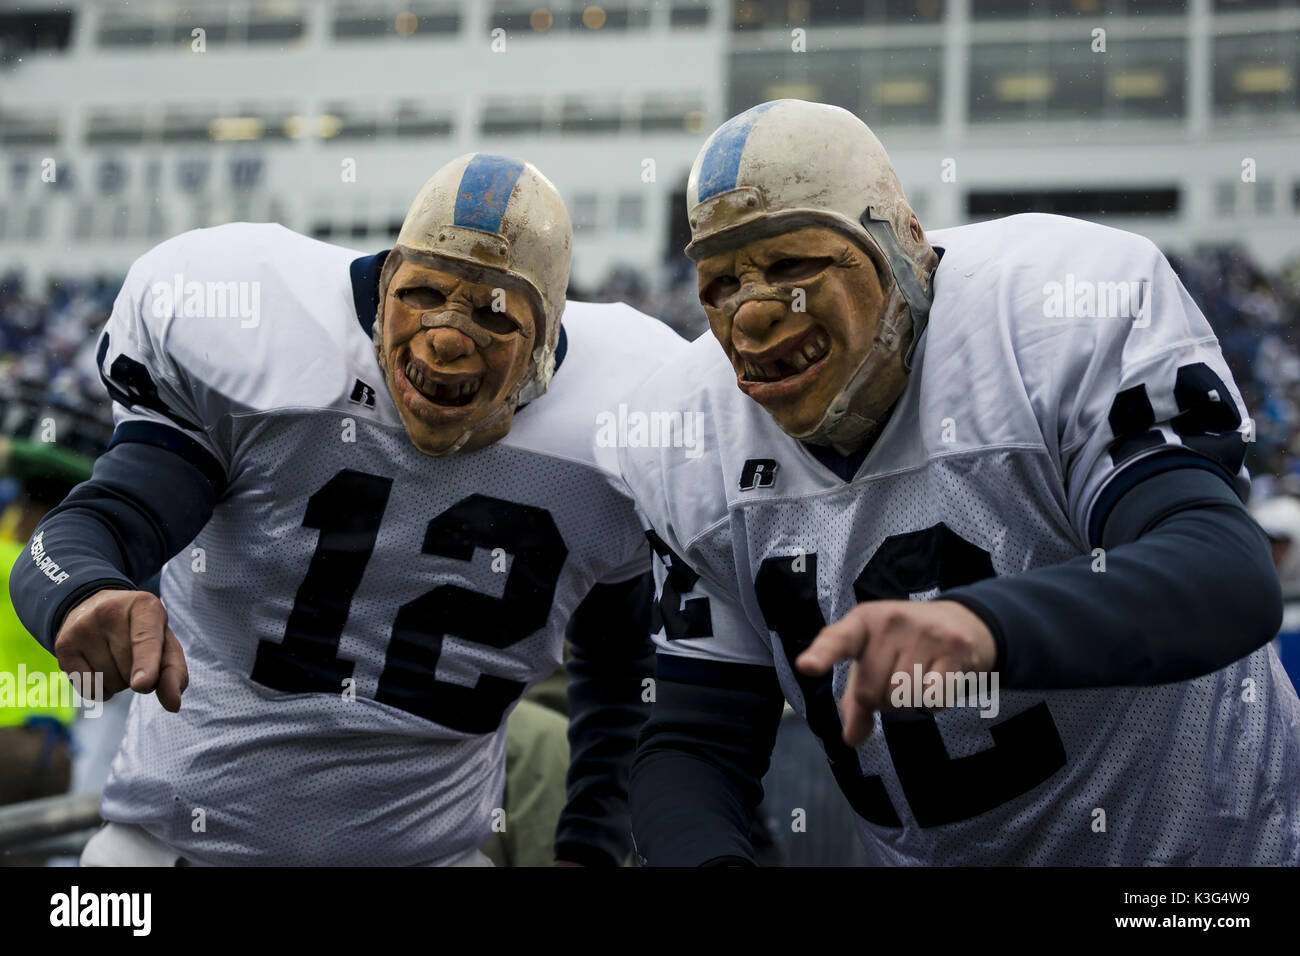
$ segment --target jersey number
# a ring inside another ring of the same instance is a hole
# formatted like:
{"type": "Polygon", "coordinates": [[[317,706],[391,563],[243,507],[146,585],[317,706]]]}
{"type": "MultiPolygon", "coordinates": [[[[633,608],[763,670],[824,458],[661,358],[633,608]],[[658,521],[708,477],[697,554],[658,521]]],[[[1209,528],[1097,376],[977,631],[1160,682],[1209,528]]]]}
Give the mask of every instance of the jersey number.
{"type": "MultiPolygon", "coordinates": [[[[567,548],[548,510],[475,493],[461,500],[428,522],[421,553],[469,562],[476,548],[501,548],[513,556],[501,599],[447,583],[437,586],[397,609],[375,700],[465,733],[488,734],[499,726],[506,710],[524,691],[525,683],[482,673],[473,688],[436,679],[444,638],[448,636],[503,650],[539,630],[546,624],[567,548]]],[[[337,656],[353,596],[372,553],[392,485],[392,479],[343,469],[309,498],[303,526],[319,530],[316,548],[297,594],[281,642],[260,641],[251,680],[288,693],[341,693],[343,681],[353,675],[354,662],[337,656]]]]}
{"type": "MultiPolygon", "coordinates": [[[[1065,748],[1045,701],[989,728],[994,745],[965,757],[952,758],[947,752],[933,713],[923,710],[881,712],[885,738],[900,784],[919,827],[939,826],[976,816],[1031,790],[1066,764],[1065,748]]],[[[900,827],[902,823],[879,775],[862,774],[856,751],[844,743],[831,673],[819,678],[803,676],[794,666],[795,658],[806,649],[826,623],[817,598],[816,554],[799,557],[768,557],[760,567],[754,586],[767,626],[776,633],[805,700],[807,723],[824,744],[834,777],[857,814],[880,826],[900,827]]],[[[927,529],[887,537],[853,583],[857,601],[900,599],[972,583],[994,575],[990,555],[939,523],[927,529]]]]}

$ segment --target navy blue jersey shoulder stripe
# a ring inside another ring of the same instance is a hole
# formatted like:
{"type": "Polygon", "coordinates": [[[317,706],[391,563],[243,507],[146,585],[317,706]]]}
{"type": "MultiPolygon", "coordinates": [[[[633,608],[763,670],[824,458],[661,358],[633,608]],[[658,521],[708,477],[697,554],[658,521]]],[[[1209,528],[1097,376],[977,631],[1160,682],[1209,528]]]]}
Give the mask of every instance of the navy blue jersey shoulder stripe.
{"type": "Polygon", "coordinates": [[[708,150],[702,161],[698,184],[698,201],[703,202],[721,193],[735,188],[742,156],[747,139],[754,125],[761,116],[780,100],[758,105],[728,121],[715,133],[708,150]]]}
{"type": "Polygon", "coordinates": [[[385,250],[371,256],[361,257],[352,261],[349,268],[354,303],[359,323],[367,335],[371,335],[376,317],[379,303],[379,277],[386,259],[390,250],[385,250]]]}
{"type": "Polygon", "coordinates": [[[454,209],[454,225],[476,229],[491,233],[497,233],[515,185],[523,169],[523,162],[498,155],[479,153],[472,158],[462,174],[454,209]]]}
{"type": "Polygon", "coordinates": [[[123,422],[117,426],[108,447],[110,449],[117,445],[130,442],[137,442],[152,445],[174,453],[196,467],[210,483],[217,498],[221,497],[227,486],[228,480],[223,466],[208,450],[190,437],[175,429],[156,422],[135,420],[123,422]]]}

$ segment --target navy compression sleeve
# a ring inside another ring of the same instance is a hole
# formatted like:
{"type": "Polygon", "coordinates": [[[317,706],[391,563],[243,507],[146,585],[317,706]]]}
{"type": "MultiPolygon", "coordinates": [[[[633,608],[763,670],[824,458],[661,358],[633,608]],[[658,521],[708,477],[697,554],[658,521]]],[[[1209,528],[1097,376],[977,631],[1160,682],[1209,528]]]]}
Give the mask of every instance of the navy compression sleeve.
{"type": "Polygon", "coordinates": [[[649,635],[654,584],[650,572],[622,583],[596,585],[576,610],[567,629],[570,646],[568,695],[570,712],[569,737],[571,759],[567,777],[567,803],[557,826],[555,858],[586,865],[619,865],[631,849],[631,829],[627,801],[628,779],[638,731],[649,713],[643,682],[652,675],[653,645],[649,635]]]}
{"type": "Polygon", "coordinates": [[[989,579],[942,594],[977,613],[993,633],[999,648],[997,669],[1003,686],[1021,690],[1150,685],[1180,681],[1211,673],[1257,650],[1276,635],[1281,619],[1281,594],[1267,539],[1223,478],[1201,468],[1178,468],[1149,477],[1125,493],[1107,514],[1101,537],[1105,570],[1092,554],[1007,577],[989,579]]]}
{"type": "Polygon", "coordinates": [[[632,774],[630,796],[633,830],[638,852],[648,866],[753,865],[753,856],[749,838],[751,821],[762,796],[762,782],[774,747],[784,703],[774,668],[759,665],[718,662],[660,654],[657,661],[656,702],[641,734],[632,774]]]}
{"type": "Polygon", "coordinates": [[[10,594],[16,612],[26,628],[49,650],[67,612],[84,598],[104,588],[135,589],[197,535],[211,515],[225,482],[220,466],[205,449],[173,429],[140,421],[120,425],[110,449],[96,461],[92,478],[78,486],[43,518],[10,576],[10,594]]]}

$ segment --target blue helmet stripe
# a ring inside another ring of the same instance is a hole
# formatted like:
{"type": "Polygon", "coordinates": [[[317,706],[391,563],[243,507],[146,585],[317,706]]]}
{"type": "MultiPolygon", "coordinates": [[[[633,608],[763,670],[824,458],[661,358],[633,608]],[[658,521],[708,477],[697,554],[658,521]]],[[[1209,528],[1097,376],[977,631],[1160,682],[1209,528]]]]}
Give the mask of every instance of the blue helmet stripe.
{"type": "Polygon", "coordinates": [[[493,233],[498,232],[513,189],[523,169],[523,162],[502,156],[480,153],[472,158],[463,172],[456,198],[454,210],[454,224],[493,233]]]}
{"type": "Polygon", "coordinates": [[[771,101],[756,106],[728,121],[716,133],[708,152],[702,161],[698,183],[698,202],[703,202],[718,194],[735,188],[744,147],[751,131],[759,117],[780,101],[771,101]]]}

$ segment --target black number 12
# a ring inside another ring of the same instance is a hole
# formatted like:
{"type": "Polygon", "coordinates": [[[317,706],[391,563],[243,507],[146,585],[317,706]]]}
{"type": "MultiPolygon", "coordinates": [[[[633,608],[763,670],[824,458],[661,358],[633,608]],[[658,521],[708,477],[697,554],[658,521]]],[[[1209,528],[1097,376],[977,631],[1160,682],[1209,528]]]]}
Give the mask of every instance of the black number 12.
{"type": "MultiPolygon", "coordinates": [[[[549,511],[476,493],[463,499],[429,521],[421,550],[425,554],[469,562],[476,548],[501,548],[513,556],[501,599],[450,584],[441,584],[397,609],[375,700],[465,733],[490,733],[498,727],[508,706],[524,691],[526,683],[482,673],[473,687],[437,680],[436,670],[446,635],[503,650],[542,628],[546,623],[567,549],[549,511]]],[[[303,526],[319,530],[316,548],[291,610],[282,642],[260,640],[251,680],[288,693],[341,693],[344,680],[352,676],[354,663],[337,655],[354,595],[375,546],[393,479],[342,469],[309,498],[303,526]]]]}

